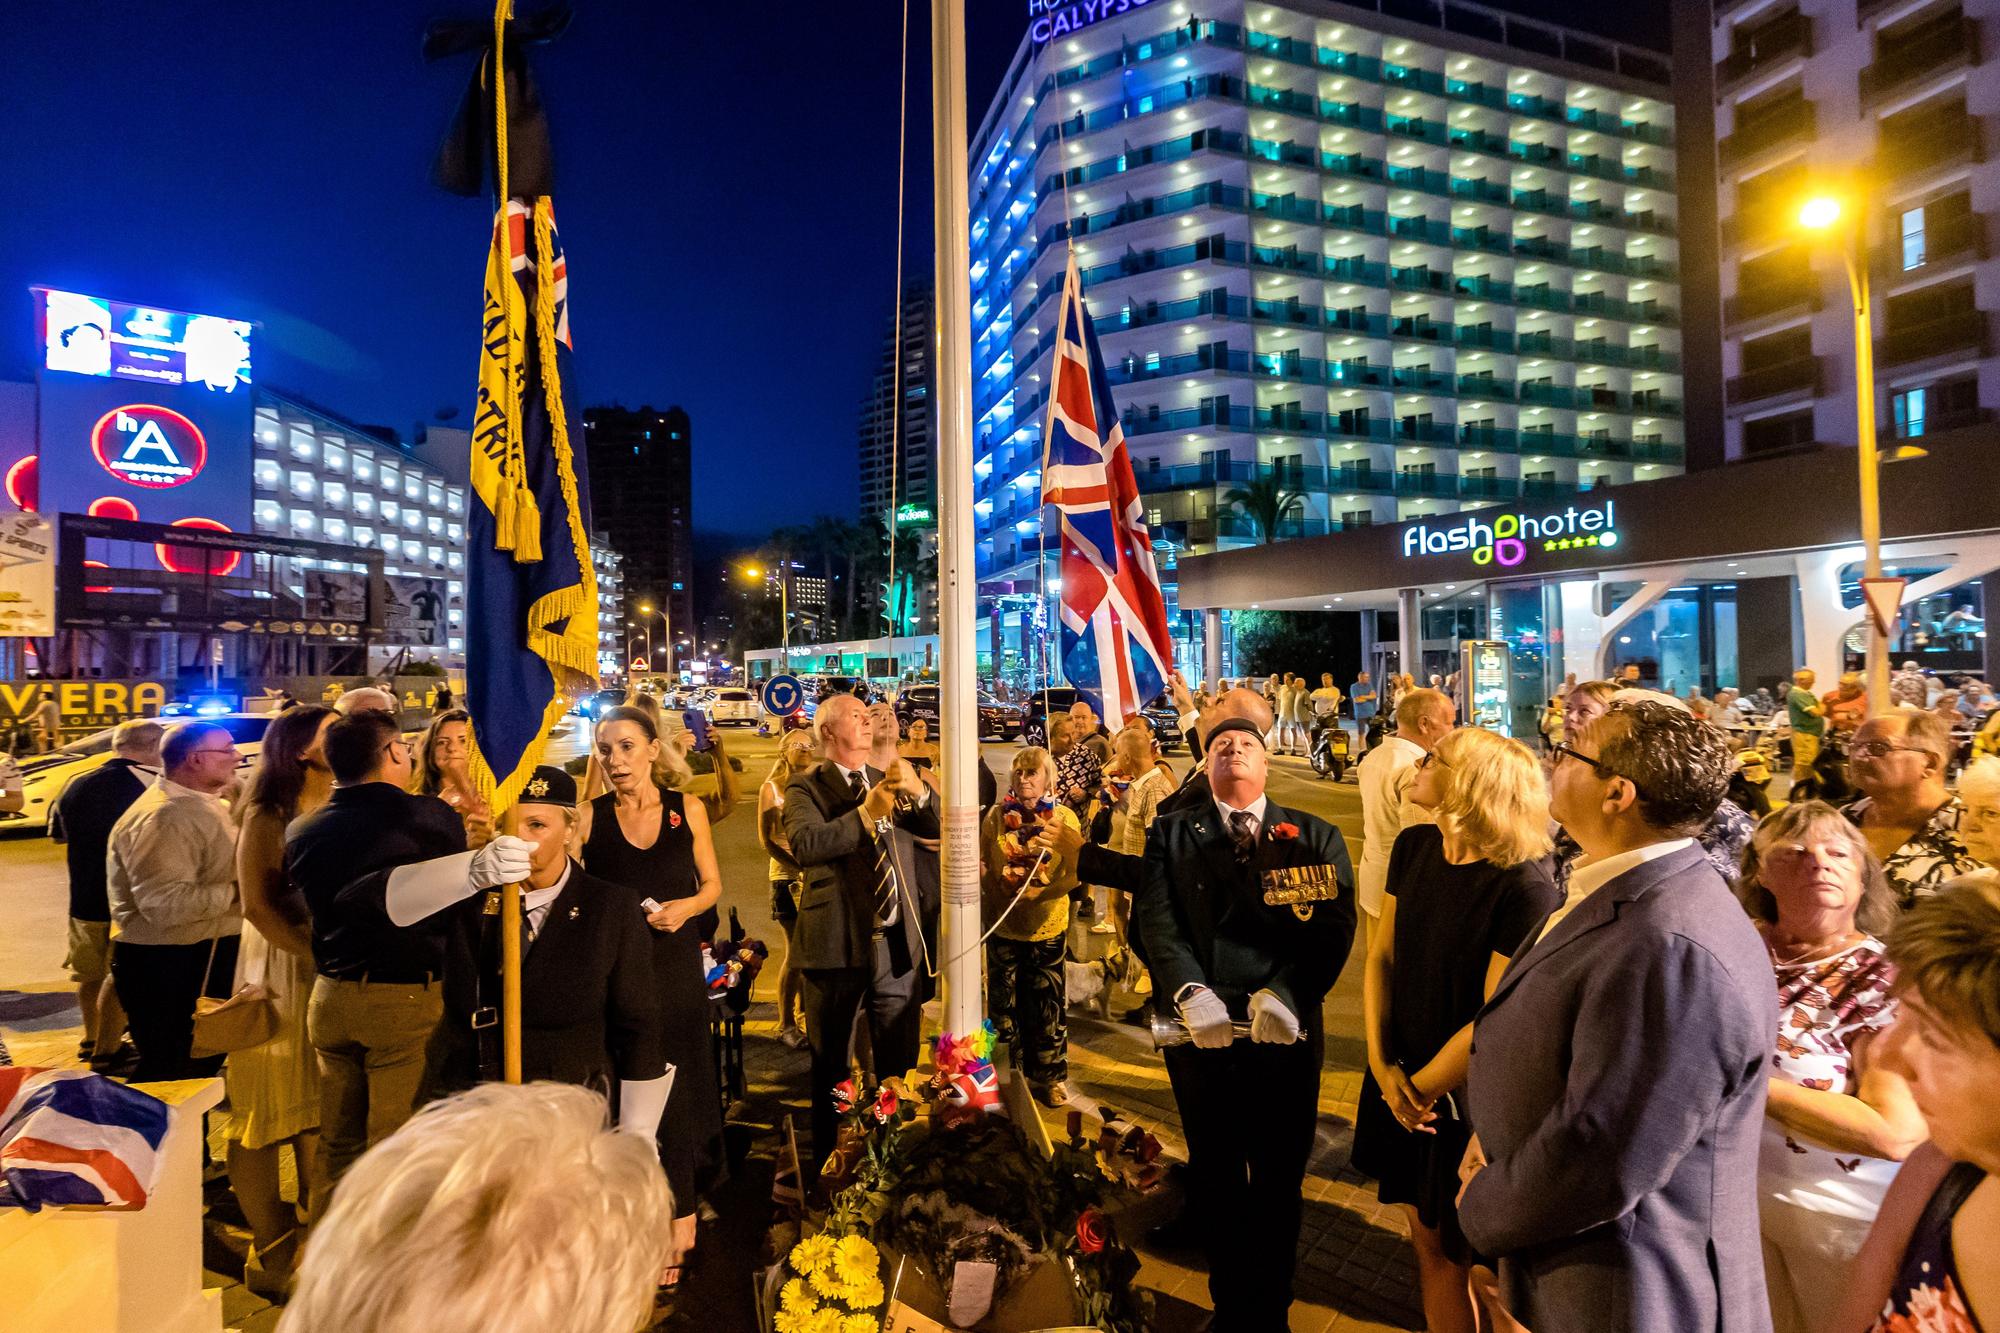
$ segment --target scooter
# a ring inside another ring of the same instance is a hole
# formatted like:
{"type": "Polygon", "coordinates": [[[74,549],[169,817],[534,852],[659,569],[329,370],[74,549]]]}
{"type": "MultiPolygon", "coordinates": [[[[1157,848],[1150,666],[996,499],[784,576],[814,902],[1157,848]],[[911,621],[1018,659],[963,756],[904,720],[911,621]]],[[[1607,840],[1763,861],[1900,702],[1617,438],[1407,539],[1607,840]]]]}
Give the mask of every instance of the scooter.
{"type": "Polygon", "coordinates": [[[1351,738],[1348,732],[1333,719],[1315,720],[1310,749],[1310,764],[1320,777],[1339,782],[1351,763],[1351,738]]]}

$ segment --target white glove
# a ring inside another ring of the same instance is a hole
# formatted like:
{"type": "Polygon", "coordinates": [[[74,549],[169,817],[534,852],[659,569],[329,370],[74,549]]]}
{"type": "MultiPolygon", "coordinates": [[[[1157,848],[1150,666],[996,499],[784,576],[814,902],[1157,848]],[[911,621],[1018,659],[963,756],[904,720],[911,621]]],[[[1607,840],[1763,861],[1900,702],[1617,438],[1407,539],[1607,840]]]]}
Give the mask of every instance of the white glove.
{"type": "Polygon", "coordinates": [[[502,834],[474,853],[469,867],[468,880],[474,890],[490,888],[527,879],[531,866],[532,844],[515,836],[502,834]]]}
{"type": "Polygon", "coordinates": [[[674,1066],[667,1065],[662,1076],[647,1080],[621,1080],[619,1086],[618,1129],[650,1142],[656,1138],[659,1124],[669,1098],[676,1071],[674,1066]]]}
{"type": "Polygon", "coordinates": [[[1180,1016],[1190,1033],[1193,1044],[1200,1049],[1217,1049],[1229,1046],[1234,1038],[1233,1025],[1225,1003],[1208,987],[1196,987],[1178,1005],[1180,1016]]]}
{"type": "Polygon", "coordinates": [[[1251,1021],[1251,1038],[1255,1043],[1292,1044],[1299,1040],[1301,1032],[1298,1020],[1270,989],[1262,989],[1251,996],[1248,1005],[1251,1021]]]}

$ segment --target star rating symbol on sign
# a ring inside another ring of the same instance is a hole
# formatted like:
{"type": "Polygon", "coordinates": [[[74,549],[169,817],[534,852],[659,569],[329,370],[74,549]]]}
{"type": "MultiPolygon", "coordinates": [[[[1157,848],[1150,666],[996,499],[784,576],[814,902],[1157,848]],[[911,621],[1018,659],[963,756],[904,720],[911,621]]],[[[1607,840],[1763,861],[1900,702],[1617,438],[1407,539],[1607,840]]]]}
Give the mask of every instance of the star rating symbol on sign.
{"type": "Polygon", "coordinates": [[[1553,539],[1545,541],[1544,546],[1545,552],[1552,552],[1557,549],[1557,543],[1553,539]]]}

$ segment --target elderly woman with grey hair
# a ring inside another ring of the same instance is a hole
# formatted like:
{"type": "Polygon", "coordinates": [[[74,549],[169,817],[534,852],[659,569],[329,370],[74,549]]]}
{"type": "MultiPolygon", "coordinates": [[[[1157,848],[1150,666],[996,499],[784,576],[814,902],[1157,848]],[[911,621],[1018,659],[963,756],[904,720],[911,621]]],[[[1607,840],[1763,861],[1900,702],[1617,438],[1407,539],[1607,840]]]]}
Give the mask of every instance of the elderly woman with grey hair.
{"type": "Polygon", "coordinates": [[[1869,1057],[1868,1042],[1895,1022],[1894,977],[1882,941],[1898,917],[1895,894],[1863,835],[1831,805],[1807,800],[1763,819],[1745,853],[1736,891],[1769,950],[1778,991],[1779,1018],[1759,1165],[1760,1227],[1775,1333],[1811,1333],[1822,1326],[1839,1294],[1847,1265],[1859,1249],[1903,1158],[1927,1135],[1904,1078],[1869,1057]]]}
{"type": "Polygon", "coordinates": [[[608,1128],[606,1102],[594,1092],[569,1085],[535,1083],[522,1086],[488,1084],[431,1105],[359,1159],[343,1179],[330,1209],[312,1232],[279,1333],[488,1333],[529,1328],[538,1333],[619,1333],[640,1328],[649,1313],[673,1204],[649,1139],[608,1128]]]}

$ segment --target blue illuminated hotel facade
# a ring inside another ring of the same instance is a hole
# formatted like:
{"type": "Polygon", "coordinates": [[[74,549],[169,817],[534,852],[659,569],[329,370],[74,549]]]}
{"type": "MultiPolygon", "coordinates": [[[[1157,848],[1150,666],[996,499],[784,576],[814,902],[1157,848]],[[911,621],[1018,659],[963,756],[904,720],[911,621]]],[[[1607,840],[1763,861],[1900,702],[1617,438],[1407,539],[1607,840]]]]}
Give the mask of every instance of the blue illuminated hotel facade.
{"type": "Polygon", "coordinates": [[[971,157],[975,495],[983,641],[1001,678],[1025,682],[1042,666],[1025,658],[1055,576],[1053,546],[1038,580],[1040,459],[1048,363],[1067,244],[1073,239],[1161,564],[1182,666],[1201,675],[1200,617],[1179,613],[1173,581],[1178,558],[1264,541],[1247,492],[1273,486],[1289,501],[1271,539],[1280,541],[1674,474],[1684,467],[1673,114],[1664,58],[1469,4],[1394,4],[1398,13],[1436,12],[1434,24],[1319,0],[1274,4],[1149,0],[1122,5],[1036,5],[1032,27],[974,138],[971,157]]]}

